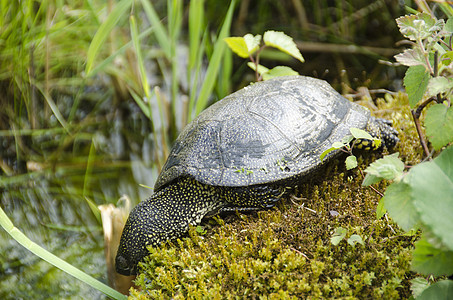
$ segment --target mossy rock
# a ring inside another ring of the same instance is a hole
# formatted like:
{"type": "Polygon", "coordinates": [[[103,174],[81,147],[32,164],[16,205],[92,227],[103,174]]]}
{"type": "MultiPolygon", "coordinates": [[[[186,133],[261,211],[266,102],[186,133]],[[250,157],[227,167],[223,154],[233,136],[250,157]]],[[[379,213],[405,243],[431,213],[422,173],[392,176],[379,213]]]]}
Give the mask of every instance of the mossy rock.
{"type": "MultiPolygon", "coordinates": [[[[131,298],[172,299],[300,299],[338,298],[345,299],[404,299],[410,297],[409,280],[416,276],[409,269],[411,258],[410,251],[418,235],[407,235],[394,224],[385,219],[376,220],[376,209],[380,196],[369,188],[361,187],[362,175],[358,169],[346,171],[341,160],[332,162],[323,172],[322,179],[302,184],[296,193],[300,197],[282,201],[277,208],[248,215],[240,214],[213,218],[203,223],[204,230],[191,229],[187,238],[155,248],[150,248],[150,255],[142,265],[142,273],[136,279],[137,289],[131,289],[131,298]],[[331,243],[331,236],[339,226],[347,230],[346,237],[336,246],[331,243]],[[351,245],[346,240],[353,234],[360,236],[364,243],[351,245]]],[[[408,111],[407,101],[402,94],[394,98],[387,96],[387,102],[378,100],[378,108],[374,113],[378,116],[393,120],[395,128],[399,129],[401,142],[392,150],[400,152],[403,160],[408,164],[420,162],[421,154],[417,136],[408,111]]],[[[383,153],[359,157],[359,165],[362,169],[383,153]]],[[[383,192],[388,183],[384,181],[375,187],[383,192]]]]}

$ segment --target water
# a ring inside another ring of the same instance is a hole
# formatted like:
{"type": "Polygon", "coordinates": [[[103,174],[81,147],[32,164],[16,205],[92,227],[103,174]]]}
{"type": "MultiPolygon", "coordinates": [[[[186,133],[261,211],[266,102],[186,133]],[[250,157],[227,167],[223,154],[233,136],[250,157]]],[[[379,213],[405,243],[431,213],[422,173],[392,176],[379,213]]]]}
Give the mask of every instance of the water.
{"type": "MultiPolygon", "coordinates": [[[[139,183],[152,187],[158,171],[152,167],[152,138],[149,134],[149,122],[132,103],[103,117],[97,110],[97,120],[71,136],[49,132],[45,134],[22,136],[22,141],[26,141],[30,152],[23,155],[22,161],[18,160],[14,139],[3,136],[1,149],[2,157],[8,166],[12,166],[10,174],[0,173],[0,205],[15,225],[19,229],[34,242],[102,282],[107,283],[102,227],[87,203],[86,197],[98,205],[116,202],[123,195],[129,195],[133,206],[153,193],[148,189],[139,187],[139,183]],[[62,147],[64,138],[69,146],[62,147]]],[[[103,297],[101,293],[42,260],[21,246],[1,228],[0,233],[0,299],[98,299],[103,297]]],[[[106,100],[106,104],[99,103],[109,109],[110,100],[106,100]]]]}

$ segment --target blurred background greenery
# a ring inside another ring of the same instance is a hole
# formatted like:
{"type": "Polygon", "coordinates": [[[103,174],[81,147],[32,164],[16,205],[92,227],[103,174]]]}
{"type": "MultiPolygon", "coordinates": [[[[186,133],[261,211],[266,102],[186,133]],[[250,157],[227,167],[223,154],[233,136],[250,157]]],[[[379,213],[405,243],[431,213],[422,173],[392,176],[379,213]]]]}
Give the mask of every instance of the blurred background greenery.
{"type": "MultiPolygon", "coordinates": [[[[261,34],[270,29],[284,32],[294,38],[306,61],[302,64],[288,56],[272,51],[265,51],[260,60],[267,66],[288,65],[302,74],[326,79],[340,92],[358,97],[400,90],[404,68],[394,67],[393,55],[399,52],[401,38],[394,19],[409,12],[426,8],[426,1],[392,0],[339,0],[231,1],[197,0],[139,1],[127,0],[115,1],[79,0],[9,1],[1,0],[0,8],[0,205],[17,226],[35,242],[102,281],[107,281],[103,249],[102,228],[94,205],[114,203],[124,194],[129,196],[134,205],[153,193],[137,184],[152,186],[174,140],[181,128],[206,106],[253,80],[254,73],[248,69],[244,60],[233,57],[222,40],[226,36],[241,36],[247,33],[261,34]]],[[[0,298],[98,298],[98,292],[77,281],[24,250],[4,232],[0,230],[0,298]]],[[[444,16],[446,8],[433,1],[428,4],[437,16],[444,16]]]]}

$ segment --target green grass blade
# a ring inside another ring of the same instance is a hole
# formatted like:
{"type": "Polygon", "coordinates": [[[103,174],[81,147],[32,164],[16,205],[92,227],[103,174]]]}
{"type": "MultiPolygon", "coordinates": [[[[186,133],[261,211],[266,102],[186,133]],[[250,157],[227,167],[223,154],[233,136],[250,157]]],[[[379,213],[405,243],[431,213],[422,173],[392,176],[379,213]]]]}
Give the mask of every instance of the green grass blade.
{"type": "Polygon", "coordinates": [[[96,57],[108,36],[120,19],[125,13],[129,9],[133,2],[133,0],[123,0],[118,3],[109,15],[105,22],[102,23],[95,35],[89,47],[87,54],[87,62],[85,70],[86,76],[89,77],[93,75],[91,72],[93,67],[94,62],[96,57]]]}
{"type": "Polygon", "coordinates": [[[202,36],[203,32],[203,27],[202,29],[204,18],[204,0],[193,0],[190,2],[189,13],[189,62],[188,66],[189,70],[194,69],[197,59],[198,53],[200,46],[200,40],[202,36]]]}
{"type": "Polygon", "coordinates": [[[150,0],[142,0],[141,2],[143,6],[145,13],[147,16],[150,23],[154,30],[157,41],[162,49],[164,54],[169,58],[171,47],[167,32],[156,12],[150,0]]]}
{"type": "Polygon", "coordinates": [[[149,99],[150,95],[150,89],[147,78],[143,59],[139,40],[138,30],[135,18],[133,15],[130,18],[131,36],[134,46],[137,58],[137,61],[140,73],[140,77],[145,97],[149,99]]]}
{"type": "MultiPolygon", "coordinates": [[[[227,46],[223,39],[229,35],[230,26],[231,26],[232,17],[236,1],[232,0],[229,7],[226,17],[216,41],[214,46],[214,50],[208,66],[207,72],[199,95],[196,103],[195,112],[196,116],[206,107],[208,100],[209,96],[213,90],[215,82],[217,79],[217,75],[219,70],[223,52],[227,46]]],[[[190,114],[188,118],[193,118],[190,114]]]]}
{"type": "Polygon", "coordinates": [[[1,207],[0,209],[0,224],[6,232],[20,244],[28,250],[39,257],[74,277],[86,283],[110,297],[114,299],[127,299],[127,297],[89,275],[46,250],[32,241],[17,228],[13,224],[1,207]]]}

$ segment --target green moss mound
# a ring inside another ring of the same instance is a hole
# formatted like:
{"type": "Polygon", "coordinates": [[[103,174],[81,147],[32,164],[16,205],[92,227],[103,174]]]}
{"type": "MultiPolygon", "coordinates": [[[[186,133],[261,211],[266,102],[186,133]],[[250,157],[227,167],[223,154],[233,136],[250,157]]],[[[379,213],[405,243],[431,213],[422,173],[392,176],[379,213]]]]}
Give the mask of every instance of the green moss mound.
{"type": "MultiPolygon", "coordinates": [[[[346,171],[341,160],[330,164],[322,174],[322,180],[305,183],[295,192],[298,198],[293,197],[281,203],[278,208],[247,215],[234,215],[209,220],[203,224],[205,231],[191,229],[188,237],[158,248],[150,248],[150,255],[142,266],[143,273],[136,278],[137,289],[131,289],[131,298],[172,299],[300,299],[338,298],[345,299],[404,299],[410,297],[409,280],[416,276],[409,270],[411,257],[410,250],[418,235],[407,235],[386,219],[376,220],[376,209],[380,196],[371,189],[361,187],[362,175],[359,169],[346,171]],[[336,246],[331,243],[331,237],[338,227],[346,228],[346,237],[336,246]],[[360,236],[364,243],[351,245],[346,241],[353,234],[360,236]]],[[[378,101],[378,109],[374,114],[394,120],[395,127],[403,130],[400,134],[401,142],[394,150],[402,153],[403,159],[409,163],[419,161],[420,157],[416,136],[408,112],[397,106],[405,100],[401,97],[394,99],[389,97],[388,102],[378,101]]],[[[359,159],[359,164],[363,169],[377,156],[371,155],[359,159]]],[[[384,191],[387,183],[383,182],[375,188],[384,191]]]]}

